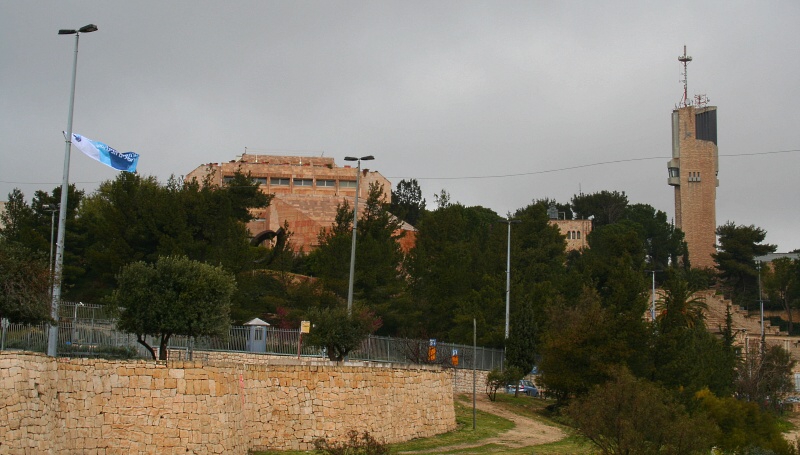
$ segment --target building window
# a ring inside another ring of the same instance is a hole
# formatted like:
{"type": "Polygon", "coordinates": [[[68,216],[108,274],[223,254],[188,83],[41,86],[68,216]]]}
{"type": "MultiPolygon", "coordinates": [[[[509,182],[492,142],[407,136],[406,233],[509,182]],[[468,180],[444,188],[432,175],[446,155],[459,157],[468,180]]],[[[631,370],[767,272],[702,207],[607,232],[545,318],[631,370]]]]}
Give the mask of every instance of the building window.
{"type": "Polygon", "coordinates": [[[340,180],[339,183],[340,188],[356,188],[356,181],[354,180],[340,180]]]}
{"type": "Polygon", "coordinates": [[[581,239],[581,235],[580,231],[578,231],[576,232],[577,236],[577,239],[581,239]]]}
{"type": "Polygon", "coordinates": [[[223,183],[226,184],[230,183],[232,181],[234,177],[232,176],[224,176],[223,179],[223,183]]]}
{"type": "Polygon", "coordinates": [[[267,180],[266,177],[257,177],[252,179],[253,183],[261,185],[265,185],[267,184],[267,180]]]}
{"type": "Polygon", "coordinates": [[[674,178],[676,178],[680,176],[679,168],[675,167],[671,167],[669,168],[668,169],[669,173],[669,177],[674,178]]]}
{"type": "Polygon", "coordinates": [[[285,178],[271,177],[270,180],[270,184],[273,186],[289,186],[290,184],[290,180],[289,178],[285,178]]]}
{"type": "Polygon", "coordinates": [[[294,186],[306,186],[310,187],[313,186],[313,179],[307,179],[295,178],[294,181],[294,186]]]}
{"type": "Polygon", "coordinates": [[[317,187],[328,187],[333,188],[337,185],[336,184],[335,180],[317,180],[317,187]]]}

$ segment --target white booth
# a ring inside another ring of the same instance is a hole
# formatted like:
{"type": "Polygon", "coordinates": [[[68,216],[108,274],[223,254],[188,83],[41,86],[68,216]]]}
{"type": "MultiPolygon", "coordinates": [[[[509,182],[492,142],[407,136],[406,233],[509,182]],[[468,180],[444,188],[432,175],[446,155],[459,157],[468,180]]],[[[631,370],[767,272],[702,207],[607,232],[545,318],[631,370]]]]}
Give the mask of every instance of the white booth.
{"type": "Polygon", "coordinates": [[[249,328],[247,339],[247,350],[250,352],[266,352],[266,331],[270,324],[258,318],[254,318],[243,325],[249,328]]]}

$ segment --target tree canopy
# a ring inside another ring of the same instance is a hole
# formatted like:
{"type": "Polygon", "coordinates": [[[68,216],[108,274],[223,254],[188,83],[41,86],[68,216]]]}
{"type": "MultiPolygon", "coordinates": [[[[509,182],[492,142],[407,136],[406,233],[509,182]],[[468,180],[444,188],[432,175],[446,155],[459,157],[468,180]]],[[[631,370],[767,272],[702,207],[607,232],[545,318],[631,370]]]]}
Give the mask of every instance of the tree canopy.
{"type": "Polygon", "coordinates": [[[422,195],[421,189],[416,179],[402,180],[397,184],[395,191],[392,192],[391,203],[387,210],[400,219],[415,227],[425,212],[426,206],[426,202],[422,195]]]}
{"type": "Polygon", "coordinates": [[[778,248],[774,245],[762,243],[766,237],[766,232],[762,229],[752,225],[748,226],[738,225],[732,222],[728,222],[716,229],[719,244],[717,253],[712,254],[724,284],[735,304],[749,308],[758,300],[757,291],[758,271],[756,265],[756,258],[773,252],[778,248]]]}
{"type": "Polygon", "coordinates": [[[257,183],[240,173],[220,188],[207,182],[202,187],[198,181],[181,182],[173,178],[165,185],[161,185],[152,177],[143,177],[136,174],[120,173],[116,179],[102,184],[96,193],[86,199],[79,212],[79,224],[84,233],[83,247],[86,276],[71,294],[96,299],[107,293],[113,288],[115,276],[124,265],[134,261],[155,262],[159,256],[184,255],[194,260],[220,265],[234,273],[251,268],[257,254],[250,245],[245,223],[251,219],[248,208],[265,207],[271,198],[260,192],[257,183]]]}
{"type": "Polygon", "coordinates": [[[592,217],[596,227],[615,223],[624,217],[628,201],[627,195],[623,192],[602,190],[599,193],[574,195],[571,202],[572,209],[577,219],[588,219],[592,217]]]}
{"type": "Polygon", "coordinates": [[[774,259],[770,264],[764,266],[762,270],[764,290],[773,307],[777,306],[785,311],[789,334],[794,336],[793,317],[793,309],[800,307],[800,260],[793,260],[787,257],[774,259]]]}
{"type": "Polygon", "coordinates": [[[50,320],[50,271],[46,260],[39,254],[34,253],[18,243],[8,241],[0,235],[0,319],[6,318],[13,323],[35,323],[50,320]]]}
{"type": "Polygon", "coordinates": [[[227,336],[230,323],[229,316],[231,297],[236,288],[235,278],[223,269],[183,257],[165,256],[158,258],[155,264],[138,261],[125,266],[118,275],[118,285],[111,296],[111,302],[120,309],[117,325],[119,329],[137,335],[137,341],[148,349],[155,359],[156,355],[153,346],[145,340],[148,335],[159,339],[159,359],[166,360],[168,342],[173,335],[200,336],[227,336]]]}
{"type": "Polygon", "coordinates": [[[595,386],[589,394],[573,403],[567,412],[576,422],[581,433],[596,445],[603,454],[675,455],[708,453],[712,442],[715,426],[711,420],[700,414],[692,415],[663,388],[633,375],[622,367],[613,371],[611,380],[603,386],[595,386]]]}
{"type": "MultiPolygon", "coordinates": [[[[406,286],[402,266],[404,256],[398,241],[403,234],[400,229],[400,221],[389,213],[382,199],[383,190],[381,186],[372,184],[357,226],[354,280],[354,301],[359,302],[382,316],[386,330],[396,331],[398,323],[397,303],[403,298],[406,286]]],[[[343,299],[347,298],[348,292],[350,259],[352,247],[352,228],[353,210],[346,201],[337,206],[335,222],[330,228],[320,231],[318,248],[309,255],[308,262],[311,274],[322,282],[323,287],[343,299]]]]}
{"type": "MultiPolygon", "coordinates": [[[[123,173],[87,197],[70,186],[65,266],[65,296],[95,301],[112,292],[111,302],[122,308],[120,326],[134,334],[155,355],[157,343],[163,359],[169,338],[180,333],[187,336],[224,335],[232,302],[237,323],[258,316],[282,328],[295,328],[302,319],[315,324],[307,341],[327,350],[330,359],[342,360],[370,333],[472,344],[472,319],[477,320],[479,345],[505,348],[507,372],[522,375],[538,363],[542,382],[564,405],[572,400],[585,416],[596,421],[581,424],[603,432],[621,422],[658,442],[637,448],[662,447],[661,453],[678,453],[659,429],[634,419],[644,404],[673,431],[694,439],[692,424],[705,425],[693,412],[704,406],[721,433],[742,431],[739,424],[720,424],[729,410],[752,411],[729,402],[733,394],[763,406],[785,394],[790,385],[791,360],[785,352],[765,348],[746,354],[746,363],[738,364],[730,311],[720,340],[706,330],[701,299],[694,292],[708,286],[710,274],[690,267],[683,233],[669,222],[666,214],[647,204],[630,204],[625,192],[612,191],[575,195],[568,204],[544,198],[502,216],[488,208],[455,203],[444,189],[434,196],[435,209],[428,211],[417,180],[400,181],[391,201],[382,200],[382,188],[372,185],[359,213],[354,284],[355,309],[351,317],[346,310],[354,209],[343,199],[332,225],[319,233],[319,247],[307,255],[290,250],[292,226],[284,222],[282,242],[270,251],[251,247],[245,227],[253,208],[265,207],[270,201],[250,176],[238,174],[221,185],[172,179],[162,186],[155,178],[123,173]],[[587,249],[567,252],[565,238],[547,215],[552,205],[563,219],[594,219],[587,249]],[[650,303],[650,275],[654,270],[664,293],[656,322],[643,318],[650,303]],[[406,253],[400,247],[403,221],[416,226],[414,247],[406,253]],[[612,422],[603,409],[581,408],[597,402],[619,402],[618,420],[612,422]],[[510,296],[510,332],[505,338],[506,295],[510,296]],[[621,397],[614,388],[631,392],[621,397]]],[[[10,195],[0,247],[0,316],[31,322],[47,318],[49,272],[43,258],[48,254],[51,214],[46,205],[58,202],[58,190],[36,193],[30,205],[18,189],[10,195]]],[[[727,223],[717,229],[719,249],[715,256],[723,288],[741,306],[756,301],[758,271],[755,258],[775,250],[760,228],[727,223]]],[[[800,261],[779,260],[761,270],[765,294],[788,312],[800,300],[800,261]]],[[[766,427],[765,434],[739,439],[771,448],[774,424],[753,413],[752,423],[766,427]]]]}
{"type": "Polygon", "coordinates": [[[353,308],[352,314],[348,315],[346,306],[340,305],[328,307],[317,307],[310,310],[307,316],[314,326],[308,337],[308,343],[325,349],[329,360],[336,361],[341,361],[353,350],[359,347],[365,338],[380,328],[381,320],[375,316],[373,312],[360,306],[353,308]]]}

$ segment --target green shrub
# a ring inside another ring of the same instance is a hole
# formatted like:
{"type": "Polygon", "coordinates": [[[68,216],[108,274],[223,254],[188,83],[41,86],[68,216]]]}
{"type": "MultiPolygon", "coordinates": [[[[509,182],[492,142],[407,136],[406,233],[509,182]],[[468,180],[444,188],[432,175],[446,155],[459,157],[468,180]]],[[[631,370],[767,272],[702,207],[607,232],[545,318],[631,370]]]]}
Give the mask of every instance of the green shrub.
{"type": "Polygon", "coordinates": [[[347,440],[341,443],[329,442],[322,437],[314,441],[315,448],[319,453],[329,455],[390,455],[390,448],[385,444],[381,443],[376,440],[366,431],[360,436],[356,430],[350,430],[347,434],[347,440]]]}

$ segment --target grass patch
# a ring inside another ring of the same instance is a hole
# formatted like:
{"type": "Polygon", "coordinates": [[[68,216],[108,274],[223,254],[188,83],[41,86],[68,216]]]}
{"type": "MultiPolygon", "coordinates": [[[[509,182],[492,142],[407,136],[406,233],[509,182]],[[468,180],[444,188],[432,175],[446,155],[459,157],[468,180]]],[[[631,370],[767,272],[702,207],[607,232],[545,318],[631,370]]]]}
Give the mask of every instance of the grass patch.
{"type": "Polygon", "coordinates": [[[464,400],[463,396],[457,398],[454,403],[457,427],[454,431],[433,437],[413,440],[391,446],[393,453],[409,451],[423,451],[451,445],[474,443],[481,440],[496,436],[500,433],[508,430],[514,427],[514,423],[504,418],[477,410],[476,415],[476,429],[473,429],[473,415],[471,401],[464,400]]]}
{"type": "MultiPolygon", "coordinates": [[[[472,454],[546,455],[593,455],[598,454],[592,444],[584,438],[574,435],[557,442],[515,449],[511,449],[493,444],[480,445],[480,441],[493,437],[514,427],[514,423],[504,418],[477,410],[476,415],[476,427],[473,431],[473,416],[471,396],[463,395],[456,397],[454,404],[455,408],[457,427],[454,431],[428,438],[417,439],[389,446],[393,455],[402,452],[435,453],[443,455],[472,454]],[[477,447],[454,449],[449,451],[440,449],[461,444],[477,444],[477,447]]],[[[552,420],[545,408],[552,402],[524,396],[518,397],[498,393],[496,401],[513,412],[522,416],[535,419],[567,430],[571,433],[568,428],[552,420]]],[[[267,451],[263,452],[254,452],[253,455],[303,455],[314,454],[314,451],[267,451]]]]}

